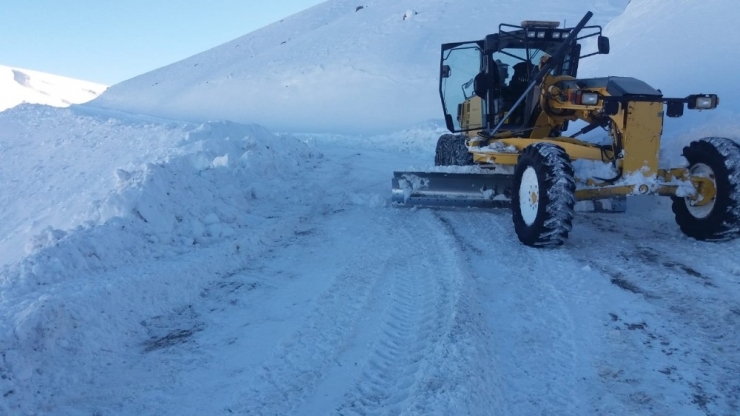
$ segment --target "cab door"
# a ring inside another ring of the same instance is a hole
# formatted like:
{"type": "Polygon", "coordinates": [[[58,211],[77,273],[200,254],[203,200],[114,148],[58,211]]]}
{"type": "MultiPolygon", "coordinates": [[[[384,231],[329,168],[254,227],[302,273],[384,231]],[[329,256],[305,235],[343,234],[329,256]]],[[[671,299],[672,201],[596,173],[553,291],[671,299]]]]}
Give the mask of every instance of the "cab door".
{"type": "Polygon", "coordinates": [[[476,77],[480,74],[484,74],[485,62],[483,51],[483,45],[481,41],[446,44],[442,45],[440,84],[439,88],[447,127],[451,132],[463,132],[485,128],[486,106],[484,96],[475,95],[476,77]]]}

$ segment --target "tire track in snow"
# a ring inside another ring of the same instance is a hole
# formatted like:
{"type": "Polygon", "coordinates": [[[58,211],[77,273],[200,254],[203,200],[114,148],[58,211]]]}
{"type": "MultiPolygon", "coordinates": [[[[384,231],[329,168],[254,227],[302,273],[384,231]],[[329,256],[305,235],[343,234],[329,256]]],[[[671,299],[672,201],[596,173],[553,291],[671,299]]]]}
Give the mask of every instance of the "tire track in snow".
{"type": "MultiPolygon", "coordinates": [[[[398,230],[400,211],[391,210],[387,212],[359,207],[349,209],[336,215],[327,222],[316,226],[338,233],[342,246],[334,257],[337,267],[326,271],[326,278],[333,280],[331,286],[313,301],[314,305],[302,324],[280,343],[275,353],[258,369],[254,382],[241,393],[237,405],[226,408],[236,413],[265,415],[303,414],[306,408],[321,408],[322,413],[333,399],[323,398],[327,388],[343,387],[341,381],[361,372],[349,367],[356,357],[370,354],[370,348],[356,345],[373,336],[366,333],[376,328],[382,328],[374,345],[380,354],[373,356],[372,366],[381,366],[383,351],[379,345],[406,347],[406,343],[416,348],[404,349],[403,360],[419,360],[423,349],[432,344],[427,338],[437,331],[443,316],[449,315],[448,292],[439,286],[428,286],[427,274],[444,265],[434,260],[435,250],[429,252],[417,242],[426,229],[418,231],[398,230]],[[386,322],[375,316],[378,304],[388,305],[386,322]],[[376,217],[371,224],[366,222],[368,212],[376,217]],[[393,289],[393,301],[387,300],[387,290],[393,289]],[[329,378],[329,387],[322,385],[329,378]]],[[[322,240],[314,250],[338,249],[329,241],[325,246],[322,240]]],[[[343,393],[334,391],[328,395],[341,399],[343,393]]],[[[402,380],[409,387],[414,377],[402,380]]]]}
{"type": "Polygon", "coordinates": [[[295,413],[307,397],[311,395],[327,369],[333,365],[338,355],[344,350],[367,306],[371,295],[384,280],[389,268],[388,262],[376,257],[374,253],[364,250],[352,250],[350,258],[345,259],[337,272],[327,271],[326,279],[333,279],[332,285],[315,300],[315,306],[298,329],[281,342],[274,355],[263,364],[256,374],[253,382],[237,399],[243,404],[229,408],[235,413],[253,415],[282,415],[295,413]]]}
{"type": "MultiPolygon", "coordinates": [[[[417,381],[420,364],[442,338],[446,327],[451,319],[452,303],[457,295],[451,286],[453,281],[459,278],[445,256],[437,257],[439,247],[420,244],[419,237],[427,234],[415,229],[402,228],[397,231],[403,238],[403,246],[411,249],[405,255],[410,257],[406,262],[393,270],[391,281],[391,304],[385,314],[382,329],[365,364],[360,378],[351,392],[346,395],[345,402],[337,411],[340,415],[355,414],[381,414],[394,415],[402,412],[411,394],[411,389],[417,381]]],[[[426,223],[425,218],[418,223],[426,223]]]]}
{"type": "Polygon", "coordinates": [[[437,346],[425,364],[420,382],[417,386],[417,402],[405,413],[422,415],[433,414],[458,414],[475,415],[506,414],[506,407],[502,400],[502,390],[506,385],[496,364],[492,341],[495,337],[486,321],[480,297],[479,281],[482,279],[475,266],[485,254],[484,250],[464,240],[443,211],[433,211],[435,234],[435,239],[442,252],[448,253],[451,262],[456,265],[456,270],[459,276],[454,282],[457,295],[454,304],[453,313],[442,342],[437,346]]]}
{"type": "Polygon", "coordinates": [[[610,376],[612,386],[626,396],[640,396],[645,401],[660,402],[656,392],[664,393],[668,409],[679,407],[694,408],[707,414],[735,414],[740,412],[740,388],[737,384],[737,376],[740,372],[740,301],[737,296],[740,291],[735,273],[740,270],[740,260],[737,256],[737,242],[721,243],[698,242],[684,237],[678,232],[670,233],[670,217],[662,221],[646,220],[632,216],[598,217],[586,216],[586,226],[596,232],[583,234],[578,245],[591,246],[596,238],[610,241],[609,249],[599,255],[582,258],[609,276],[627,276],[640,304],[640,313],[624,316],[617,307],[613,311],[614,329],[625,343],[630,343],[635,347],[623,350],[624,359],[636,364],[610,376]]]}
{"type": "MultiPolygon", "coordinates": [[[[318,226],[338,242],[314,241],[313,250],[330,250],[336,260],[326,271],[326,279],[333,281],[329,289],[313,301],[313,305],[300,327],[280,343],[272,357],[265,361],[250,384],[236,399],[236,404],[229,409],[236,413],[265,415],[278,414],[307,414],[304,409],[321,408],[312,414],[326,414],[323,410],[334,398],[341,399],[346,379],[360,370],[352,367],[352,361],[366,353],[366,346],[358,345],[366,341],[369,330],[377,321],[375,309],[382,300],[388,277],[409,260],[408,249],[395,250],[398,240],[393,232],[399,225],[391,221],[398,218],[385,215],[383,211],[353,206],[358,196],[363,196],[372,185],[366,182],[377,175],[368,174],[362,153],[354,151],[350,154],[328,152],[322,167],[316,170],[316,174],[336,178],[323,183],[346,184],[335,188],[318,190],[319,200],[325,206],[346,206],[346,211],[318,226]]],[[[384,181],[383,191],[388,183],[384,181]]]]}
{"type": "Polygon", "coordinates": [[[474,254],[481,254],[474,266],[479,275],[479,280],[488,322],[493,332],[493,351],[501,379],[506,386],[503,390],[506,414],[576,414],[581,404],[576,383],[577,373],[576,357],[580,352],[575,343],[575,331],[572,313],[562,293],[562,287],[568,287],[572,275],[562,253],[556,250],[536,249],[520,245],[513,231],[508,212],[476,211],[444,213],[442,217],[456,233],[461,245],[474,254]],[[552,282],[554,276],[558,281],[552,282]]]}
{"type": "Polygon", "coordinates": [[[446,220],[432,211],[418,210],[414,211],[399,211],[398,215],[411,225],[401,229],[398,233],[404,235],[409,261],[394,272],[392,280],[392,302],[384,317],[384,324],[371,354],[367,359],[361,375],[336,412],[341,415],[456,414],[488,414],[499,410],[500,385],[489,348],[490,333],[482,317],[469,258],[465,255],[469,248],[461,244],[445,225],[446,220]]]}

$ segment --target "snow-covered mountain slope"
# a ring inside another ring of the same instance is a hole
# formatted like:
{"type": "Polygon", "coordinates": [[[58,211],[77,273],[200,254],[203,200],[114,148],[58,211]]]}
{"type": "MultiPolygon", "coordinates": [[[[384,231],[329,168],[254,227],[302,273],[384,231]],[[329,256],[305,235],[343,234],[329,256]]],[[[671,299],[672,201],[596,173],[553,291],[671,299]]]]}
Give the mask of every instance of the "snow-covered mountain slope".
{"type": "Polygon", "coordinates": [[[84,103],[93,99],[106,90],[107,86],[99,84],[46,73],[35,71],[4,66],[0,65],[0,111],[10,108],[23,103],[42,104],[58,107],[66,107],[72,104],[84,103]]]}
{"type": "Polygon", "coordinates": [[[498,29],[498,24],[504,22],[518,23],[526,19],[564,20],[572,26],[588,9],[595,12],[594,23],[605,23],[622,11],[628,0],[570,0],[555,7],[543,5],[541,0],[496,1],[484,0],[373,0],[361,2],[345,0],[329,0],[312,8],[192,57],[118,84],[94,101],[92,105],[171,118],[183,117],[200,121],[222,119],[250,123],[257,122],[275,131],[364,133],[385,132],[441,117],[438,90],[439,45],[446,42],[479,39],[498,29]]]}

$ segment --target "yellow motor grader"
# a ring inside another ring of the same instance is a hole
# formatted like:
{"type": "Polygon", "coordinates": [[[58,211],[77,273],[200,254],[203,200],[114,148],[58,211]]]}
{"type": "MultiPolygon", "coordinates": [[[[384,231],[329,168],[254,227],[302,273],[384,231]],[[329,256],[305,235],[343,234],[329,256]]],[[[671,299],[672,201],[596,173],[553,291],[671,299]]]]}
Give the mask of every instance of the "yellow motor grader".
{"type": "Polygon", "coordinates": [[[394,172],[392,200],[395,204],[408,206],[511,207],[514,227],[520,241],[528,246],[543,247],[563,245],[571,229],[576,201],[596,200],[653,194],[671,196],[676,221],[684,234],[700,240],[726,240],[740,236],[740,145],[726,138],[705,138],[692,142],[682,150],[689,166],[664,168],[658,166],[664,116],[680,117],[686,109],[707,110],[716,108],[720,99],[714,94],[697,94],[682,98],[667,98],[658,90],[635,78],[614,76],[584,79],[576,78],[580,58],[609,52],[609,39],[602,35],[601,26],[586,26],[593,13],[588,12],[574,28],[560,28],[558,22],[526,21],[518,25],[500,24],[499,31],[482,40],[443,44],[440,65],[440,91],[447,128],[452,133],[442,135],[436,144],[435,167],[426,171],[394,172]],[[607,144],[582,140],[577,137],[598,128],[607,130],[609,138],[607,144]],[[588,38],[595,42],[598,51],[581,56],[581,41],[588,38]],[[585,121],[582,130],[565,137],[569,122],[585,121]]]}

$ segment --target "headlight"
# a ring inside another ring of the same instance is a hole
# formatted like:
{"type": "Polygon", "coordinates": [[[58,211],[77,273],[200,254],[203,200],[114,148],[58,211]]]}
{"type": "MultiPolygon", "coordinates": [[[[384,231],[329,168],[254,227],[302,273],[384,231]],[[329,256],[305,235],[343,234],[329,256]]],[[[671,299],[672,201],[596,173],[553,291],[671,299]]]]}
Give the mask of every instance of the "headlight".
{"type": "Polygon", "coordinates": [[[719,102],[718,96],[714,94],[699,94],[695,95],[690,95],[688,98],[688,109],[712,109],[716,108],[719,102]]]}
{"type": "Polygon", "coordinates": [[[587,105],[595,105],[598,103],[599,97],[597,93],[589,92],[584,92],[581,96],[580,104],[587,105]]]}
{"type": "Polygon", "coordinates": [[[707,97],[698,97],[696,101],[696,108],[703,109],[705,109],[713,107],[713,101],[711,98],[707,97]]]}
{"type": "Polygon", "coordinates": [[[545,37],[546,32],[542,31],[538,31],[537,34],[537,38],[542,39],[546,38],[545,37]]]}
{"type": "Polygon", "coordinates": [[[554,31],[552,35],[553,39],[560,39],[561,35],[561,32],[557,31],[554,31]]]}
{"type": "Polygon", "coordinates": [[[698,97],[696,100],[696,105],[695,105],[697,109],[707,109],[714,108],[715,106],[714,99],[711,97],[698,97]]]}
{"type": "Polygon", "coordinates": [[[569,93],[568,98],[571,103],[579,105],[588,105],[590,106],[597,105],[599,100],[599,94],[595,92],[580,90],[574,90],[569,93]]]}
{"type": "Polygon", "coordinates": [[[535,38],[536,36],[536,32],[534,31],[528,31],[527,33],[527,37],[530,38],[535,38]]]}

